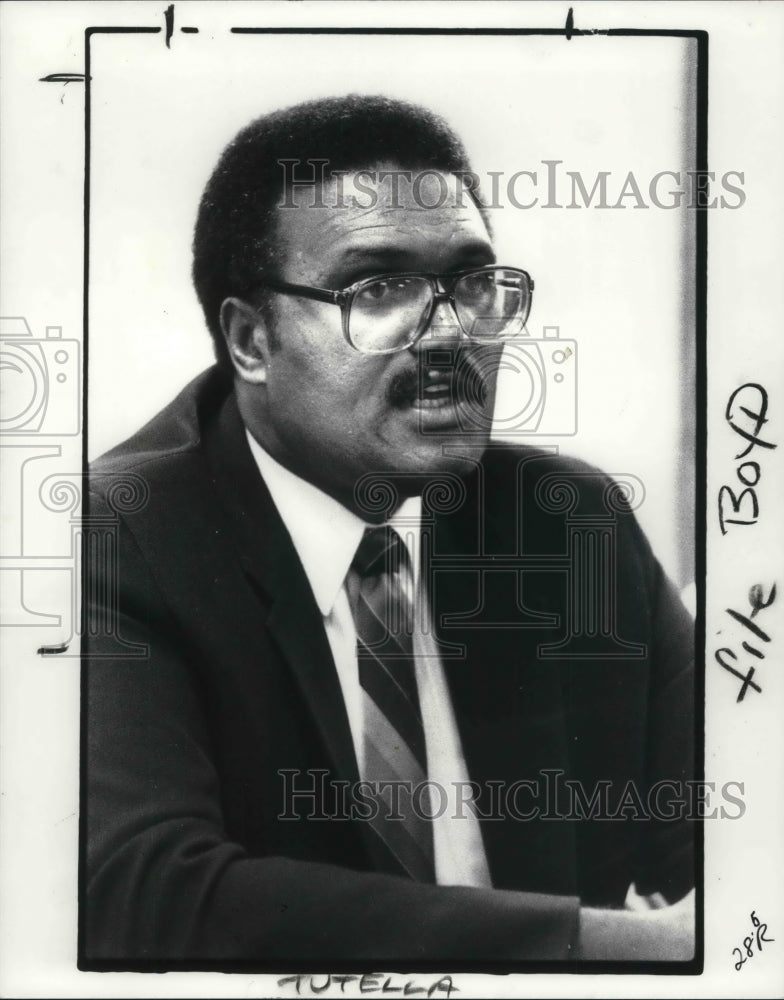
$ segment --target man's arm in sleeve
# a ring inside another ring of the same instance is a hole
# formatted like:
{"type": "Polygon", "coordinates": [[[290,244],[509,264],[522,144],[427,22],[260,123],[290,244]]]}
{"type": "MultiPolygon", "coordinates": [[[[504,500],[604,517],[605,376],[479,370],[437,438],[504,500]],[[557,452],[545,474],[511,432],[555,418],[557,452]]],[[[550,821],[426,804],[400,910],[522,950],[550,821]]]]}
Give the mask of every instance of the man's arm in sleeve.
{"type": "Polygon", "coordinates": [[[630,512],[625,518],[629,533],[621,536],[621,544],[627,546],[625,555],[636,560],[638,573],[645,586],[645,598],[649,607],[650,665],[646,743],[648,800],[660,814],[647,822],[635,889],[640,896],[659,895],[671,905],[646,911],[580,909],[578,944],[574,955],[577,959],[690,961],[695,955],[695,824],[690,815],[689,781],[694,777],[695,754],[694,623],[674,587],[662,569],[635,517],[630,512]]]}
{"type": "Polygon", "coordinates": [[[652,551],[649,542],[635,521],[637,548],[644,570],[649,595],[651,640],[647,738],[647,797],[653,816],[647,829],[636,890],[641,895],[660,893],[670,904],[681,899],[695,886],[695,847],[697,824],[693,815],[692,785],[695,775],[695,733],[697,724],[695,698],[694,621],[652,551]]]}

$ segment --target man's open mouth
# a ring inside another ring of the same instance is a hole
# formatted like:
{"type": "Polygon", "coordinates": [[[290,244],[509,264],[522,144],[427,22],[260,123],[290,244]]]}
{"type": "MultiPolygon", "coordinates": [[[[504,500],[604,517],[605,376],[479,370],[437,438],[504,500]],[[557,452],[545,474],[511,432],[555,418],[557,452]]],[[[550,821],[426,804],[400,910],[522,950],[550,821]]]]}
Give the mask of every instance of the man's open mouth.
{"type": "Polygon", "coordinates": [[[423,367],[419,372],[409,371],[397,375],[390,385],[389,393],[390,403],[399,408],[415,408],[419,410],[437,410],[466,404],[478,410],[483,410],[487,399],[488,387],[486,380],[470,363],[464,361],[452,367],[423,367]]]}
{"type": "Polygon", "coordinates": [[[454,374],[436,370],[424,371],[419,380],[417,395],[413,405],[425,409],[431,409],[440,408],[451,405],[457,401],[455,397],[456,381],[454,374]]]}

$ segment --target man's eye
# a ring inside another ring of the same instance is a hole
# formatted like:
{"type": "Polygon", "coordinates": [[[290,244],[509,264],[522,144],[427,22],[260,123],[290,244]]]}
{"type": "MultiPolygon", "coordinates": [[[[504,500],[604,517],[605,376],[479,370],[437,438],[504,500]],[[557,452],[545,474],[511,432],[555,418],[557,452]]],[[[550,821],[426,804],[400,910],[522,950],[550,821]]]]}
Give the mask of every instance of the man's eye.
{"type": "Polygon", "coordinates": [[[389,290],[389,282],[384,281],[382,282],[377,282],[367,286],[363,291],[363,293],[366,297],[374,299],[381,299],[385,297],[389,290]]]}
{"type": "Polygon", "coordinates": [[[467,276],[463,281],[463,289],[467,294],[474,295],[479,295],[484,294],[494,287],[495,280],[495,276],[491,273],[480,274],[467,276]]]}
{"type": "Polygon", "coordinates": [[[394,278],[372,283],[364,288],[361,293],[364,297],[378,301],[386,299],[392,299],[404,295],[409,287],[410,282],[406,279],[396,279],[394,278]]]}

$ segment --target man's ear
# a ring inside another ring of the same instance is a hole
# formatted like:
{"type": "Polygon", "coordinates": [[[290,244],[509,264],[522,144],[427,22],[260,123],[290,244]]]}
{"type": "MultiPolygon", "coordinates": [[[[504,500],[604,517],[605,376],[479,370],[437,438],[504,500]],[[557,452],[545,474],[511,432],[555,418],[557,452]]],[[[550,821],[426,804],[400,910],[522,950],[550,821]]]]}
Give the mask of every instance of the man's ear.
{"type": "Polygon", "coordinates": [[[236,371],[244,381],[254,384],[262,384],[266,382],[270,353],[270,337],[263,317],[251,306],[241,299],[233,297],[223,300],[220,312],[220,323],[230,356],[236,371]]]}

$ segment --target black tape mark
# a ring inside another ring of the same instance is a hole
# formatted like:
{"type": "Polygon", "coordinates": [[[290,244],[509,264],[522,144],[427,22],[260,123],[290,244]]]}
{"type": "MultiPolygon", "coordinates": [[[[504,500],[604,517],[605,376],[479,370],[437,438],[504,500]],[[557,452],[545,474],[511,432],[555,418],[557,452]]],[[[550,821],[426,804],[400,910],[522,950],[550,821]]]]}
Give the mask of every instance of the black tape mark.
{"type": "Polygon", "coordinates": [[[165,23],[165,43],[167,48],[170,48],[170,43],[174,29],[174,5],[172,2],[168,7],[164,13],[165,23]]]}
{"type": "Polygon", "coordinates": [[[565,36],[567,41],[571,40],[574,29],[574,25],[573,8],[570,7],[567,16],[565,24],[565,36]]]}
{"type": "Polygon", "coordinates": [[[55,82],[67,84],[73,82],[84,82],[85,78],[85,74],[64,72],[62,73],[53,73],[43,77],[39,78],[39,82],[55,82]]]}

